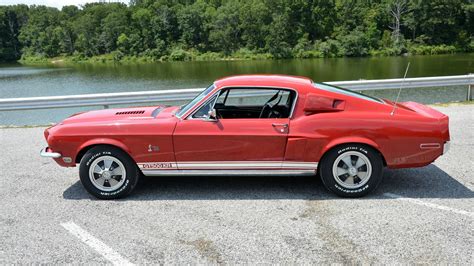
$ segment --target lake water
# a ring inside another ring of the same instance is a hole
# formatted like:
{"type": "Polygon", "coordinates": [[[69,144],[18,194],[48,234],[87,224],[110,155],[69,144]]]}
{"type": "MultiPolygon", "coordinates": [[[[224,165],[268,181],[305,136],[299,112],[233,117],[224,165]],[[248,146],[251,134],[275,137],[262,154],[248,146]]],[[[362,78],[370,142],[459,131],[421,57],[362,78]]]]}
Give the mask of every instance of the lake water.
{"type": "MultiPolygon", "coordinates": [[[[403,76],[407,63],[412,62],[408,77],[456,75],[466,74],[474,72],[474,54],[459,54],[455,55],[394,57],[356,58],[274,60],[252,61],[183,62],[174,62],[128,65],[80,64],[72,66],[48,66],[36,67],[17,65],[0,65],[0,98],[6,98],[63,95],[115,92],[194,88],[207,86],[218,78],[231,75],[265,73],[297,75],[310,77],[315,81],[337,81],[346,80],[398,78],[403,76]]],[[[45,124],[59,121],[71,114],[79,111],[102,108],[100,107],[4,112],[0,112],[0,125],[28,125],[45,124]]],[[[465,100],[466,87],[440,89],[408,89],[402,92],[401,100],[413,100],[425,103],[447,102],[465,100]]],[[[388,91],[366,92],[369,94],[394,99],[397,91],[388,91]]]]}

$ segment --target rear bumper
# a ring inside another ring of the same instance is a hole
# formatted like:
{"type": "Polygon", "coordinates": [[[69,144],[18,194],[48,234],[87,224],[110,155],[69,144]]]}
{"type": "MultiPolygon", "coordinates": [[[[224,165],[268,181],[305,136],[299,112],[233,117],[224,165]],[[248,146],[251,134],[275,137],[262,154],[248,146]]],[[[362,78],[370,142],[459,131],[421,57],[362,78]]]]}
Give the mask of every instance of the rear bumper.
{"type": "Polygon", "coordinates": [[[40,152],[40,156],[50,158],[59,158],[63,156],[60,153],[54,152],[48,147],[44,147],[40,152]]]}

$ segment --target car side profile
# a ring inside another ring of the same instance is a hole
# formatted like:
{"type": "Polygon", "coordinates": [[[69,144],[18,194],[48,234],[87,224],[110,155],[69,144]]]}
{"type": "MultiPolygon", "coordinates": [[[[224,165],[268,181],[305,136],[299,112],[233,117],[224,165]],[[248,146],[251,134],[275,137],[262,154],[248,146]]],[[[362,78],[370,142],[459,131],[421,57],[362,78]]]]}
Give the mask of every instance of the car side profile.
{"type": "Polygon", "coordinates": [[[111,199],[123,197],[132,192],[141,176],[198,175],[319,175],[325,187],[339,196],[348,197],[361,197],[372,191],[381,183],[383,167],[394,168],[422,167],[429,164],[447,151],[450,139],[448,117],[432,108],[413,102],[394,103],[388,100],[371,97],[348,90],[313,81],[307,78],[277,75],[245,75],[224,78],[216,81],[188,103],[182,106],[158,106],[100,110],[76,114],[45,130],[44,135],[48,144],[41,152],[41,156],[53,158],[60,166],[71,167],[79,165],[80,180],[88,192],[100,199],[111,199]]]}

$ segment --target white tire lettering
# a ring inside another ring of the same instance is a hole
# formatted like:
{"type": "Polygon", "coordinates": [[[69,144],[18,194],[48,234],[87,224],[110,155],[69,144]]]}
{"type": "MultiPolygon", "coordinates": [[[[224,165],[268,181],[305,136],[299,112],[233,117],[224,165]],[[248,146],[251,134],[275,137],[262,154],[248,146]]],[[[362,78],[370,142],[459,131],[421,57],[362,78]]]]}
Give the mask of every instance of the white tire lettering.
{"type": "Polygon", "coordinates": [[[369,185],[368,184],[360,188],[353,190],[351,190],[345,189],[341,187],[336,184],[335,183],[335,187],[339,190],[345,193],[358,193],[363,191],[369,188],[369,185]]]}

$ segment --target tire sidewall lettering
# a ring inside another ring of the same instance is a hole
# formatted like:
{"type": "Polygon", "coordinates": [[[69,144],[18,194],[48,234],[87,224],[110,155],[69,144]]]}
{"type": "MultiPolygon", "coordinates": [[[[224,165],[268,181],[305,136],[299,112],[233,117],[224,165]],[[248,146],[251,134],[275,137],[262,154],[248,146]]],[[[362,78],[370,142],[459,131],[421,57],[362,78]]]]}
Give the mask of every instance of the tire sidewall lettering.
{"type": "Polygon", "coordinates": [[[368,154],[368,151],[365,149],[361,147],[358,147],[351,146],[338,150],[338,152],[337,152],[339,155],[345,152],[350,151],[359,151],[365,154],[368,154]]]}
{"type": "Polygon", "coordinates": [[[368,189],[369,187],[368,183],[367,185],[366,183],[363,187],[355,189],[348,189],[340,187],[337,183],[333,186],[335,186],[335,188],[345,193],[359,193],[364,191],[368,189]]]}
{"type": "Polygon", "coordinates": [[[116,195],[120,193],[124,190],[126,189],[129,184],[129,180],[127,179],[123,185],[117,190],[110,192],[106,192],[100,191],[100,194],[106,196],[111,196],[116,195]]]}
{"type": "Polygon", "coordinates": [[[100,152],[95,154],[86,162],[86,166],[88,166],[89,167],[92,162],[97,158],[101,156],[109,155],[110,156],[116,157],[111,154],[111,152],[103,151],[105,152],[100,152]]]}

